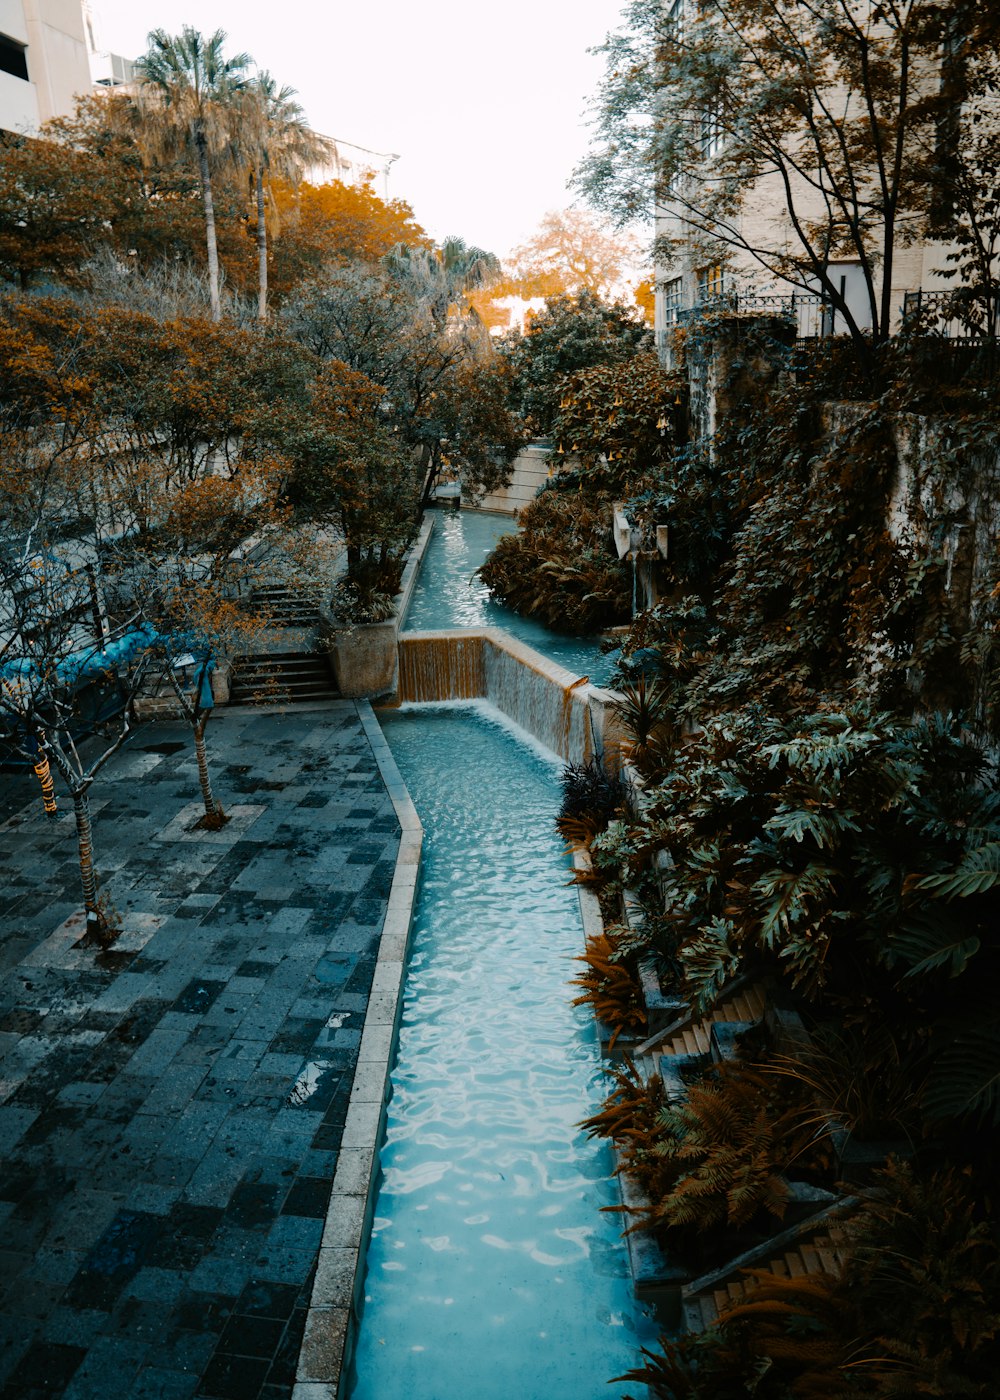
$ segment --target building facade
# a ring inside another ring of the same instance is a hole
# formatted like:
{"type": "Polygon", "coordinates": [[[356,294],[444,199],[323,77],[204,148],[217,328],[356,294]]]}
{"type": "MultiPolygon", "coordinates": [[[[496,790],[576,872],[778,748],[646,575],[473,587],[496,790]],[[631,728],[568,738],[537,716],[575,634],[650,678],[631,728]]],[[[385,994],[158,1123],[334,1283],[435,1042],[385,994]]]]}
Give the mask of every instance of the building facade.
{"type": "Polygon", "coordinates": [[[72,113],[77,95],[86,93],[92,87],[84,15],[80,0],[0,0],[0,130],[33,135],[46,120],[72,113]]]}
{"type": "MultiPolygon", "coordinates": [[[[859,116],[865,96],[830,83],[829,130],[822,130],[825,117],[813,124],[823,135],[812,137],[788,123],[788,162],[768,161],[765,153],[743,179],[733,162],[733,146],[739,148],[744,118],[739,107],[741,77],[737,71],[731,92],[718,77],[726,57],[723,45],[713,54],[705,32],[718,17],[698,0],[664,0],[666,45],[665,110],[673,124],[671,147],[676,162],[659,191],[655,223],[659,257],[656,272],[655,322],[660,353],[669,361],[674,330],[698,307],[728,305],[738,309],[782,312],[793,317],[802,338],[846,332],[849,320],[862,331],[872,330],[874,305],[882,333],[897,330],[907,301],[918,293],[943,294],[955,285],[945,274],[952,244],[916,234],[903,216],[898,223],[899,235],[893,243],[888,288],[883,289],[885,260],[874,236],[871,256],[863,258],[836,227],[849,222],[851,197],[840,207],[831,192],[836,172],[830,168],[825,189],[821,142],[859,116]],[[673,72],[692,68],[691,55],[699,56],[705,76],[697,102],[684,109],[672,101],[673,72]],[[829,224],[831,251],[823,260],[827,284],[807,270],[798,229],[810,230],[814,246],[822,245],[825,221],[829,224]],[[729,189],[728,206],[719,192],[729,189]],[[716,61],[715,77],[707,53],[716,61]]],[[[940,65],[925,61],[920,80],[927,90],[941,83],[940,65]]],[[[855,169],[845,157],[845,184],[854,179],[859,165],[854,154],[855,169]]],[[[879,18],[873,5],[870,23],[877,28],[879,18]]]]}

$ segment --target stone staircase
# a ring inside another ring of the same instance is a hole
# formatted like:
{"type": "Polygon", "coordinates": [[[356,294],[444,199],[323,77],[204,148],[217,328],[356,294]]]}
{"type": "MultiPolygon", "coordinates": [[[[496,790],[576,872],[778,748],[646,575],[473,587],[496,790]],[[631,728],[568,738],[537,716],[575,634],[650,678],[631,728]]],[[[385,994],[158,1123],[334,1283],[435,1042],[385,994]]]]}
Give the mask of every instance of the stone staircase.
{"type": "Polygon", "coordinates": [[[714,1273],[692,1281],[683,1290],[683,1316],[687,1331],[700,1332],[712,1325],[725,1310],[752,1294],[756,1280],[751,1270],[783,1277],[799,1277],[822,1272],[838,1274],[845,1258],[845,1231],[838,1218],[850,1202],[841,1202],[812,1219],[804,1221],[758,1250],[751,1251],[714,1273]]]}
{"type": "Polygon", "coordinates": [[[320,608],[321,596],[318,590],[279,584],[262,584],[251,591],[247,601],[250,611],[265,618],[269,627],[283,629],[315,629],[320,621],[320,608]]]}
{"type": "Polygon", "coordinates": [[[748,983],[726,996],[705,1016],[700,1018],[691,1017],[673,1026],[639,1048],[638,1054],[648,1054],[652,1068],[659,1073],[663,1057],[678,1057],[683,1056],[706,1057],[710,1056],[713,1026],[724,1024],[746,1026],[756,1024],[763,1018],[767,1003],[766,992],[762,984],[748,983]]]}
{"type": "Polygon", "coordinates": [[[313,652],[278,652],[236,658],[233,665],[230,705],[261,705],[326,701],[339,696],[326,655],[313,652]]]}
{"type": "Polygon", "coordinates": [[[711,1032],[713,1024],[726,1023],[756,1023],[762,1018],[766,1003],[764,989],[758,985],[751,985],[720,1002],[708,1016],[681,1030],[661,1047],[661,1053],[678,1055],[683,1054],[708,1054],[710,1050],[711,1032]]]}

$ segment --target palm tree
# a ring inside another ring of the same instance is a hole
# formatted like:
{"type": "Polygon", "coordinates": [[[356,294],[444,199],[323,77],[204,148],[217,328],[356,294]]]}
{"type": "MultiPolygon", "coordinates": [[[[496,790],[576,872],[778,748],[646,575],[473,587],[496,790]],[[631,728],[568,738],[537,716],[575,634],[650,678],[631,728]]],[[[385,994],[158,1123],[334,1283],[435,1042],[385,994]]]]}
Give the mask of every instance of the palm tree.
{"type": "Polygon", "coordinates": [[[252,173],[256,203],[256,232],[259,272],[258,313],[260,321],[267,318],[267,202],[265,188],[269,182],[278,179],[296,185],[307,167],[320,162],[329,155],[331,143],[311,130],[305,120],[302,108],[294,101],[295,89],[278,86],[269,72],[261,71],[242,93],[240,141],[252,173]]]}
{"type": "Polygon", "coordinates": [[[193,157],[198,170],[204,206],[212,320],[221,321],[219,268],[212,183],[212,169],[235,163],[236,100],[247,84],[246,69],[252,60],[245,52],[226,60],[221,52],[227,35],[220,29],[207,38],[187,24],[176,37],[159,28],[148,35],[148,51],[138,62],[138,107],[146,123],[145,136],[152,149],[166,159],[183,153],[193,157]]]}
{"type": "Polygon", "coordinates": [[[428,305],[435,323],[442,329],[446,323],[453,305],[461,318],[468,309],[466,298],[469,291],[494,285],[501,280],[502,268],[496,255],[466,243],[460,237],[450,236],[438,247],[431,249],[400,244],[387,256],[389,271],[428,305]]]}

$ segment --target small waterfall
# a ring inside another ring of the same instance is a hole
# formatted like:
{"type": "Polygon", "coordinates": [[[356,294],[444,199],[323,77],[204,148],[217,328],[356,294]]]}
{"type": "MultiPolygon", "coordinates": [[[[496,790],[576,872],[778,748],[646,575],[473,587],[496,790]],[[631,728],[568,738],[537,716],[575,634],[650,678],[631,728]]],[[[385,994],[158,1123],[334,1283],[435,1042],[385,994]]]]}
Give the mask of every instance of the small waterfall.
{"type": "Polygon", "coordinates": [[[441,633],[407,633],[399,637],[399,666],[398,699],[402,702],[429,702],[452,699],[482,698],[486,693],[483,665],[482,631],[455,630],[441,633]]]}
{"type": "Polygon", "coordinates": [[[604,693],[590,686],[587,677],[579,677],[507,634],[494,629],[401,634],[399,641],[399,702],[429,702],[452,699],[486,698],[502,713],[564,760],[578,762],[589,758],[604,732],[604,693]]]}
{"type": "Polygon", "coordinates": [[[484,666],[486,682],[486,697],[513,721],[566,761],[582,761],[591,755],[591,738],[587,721],[589,688],[584,677],[578,677],[525,645],[496,631],[484,639],[484,666]]]}

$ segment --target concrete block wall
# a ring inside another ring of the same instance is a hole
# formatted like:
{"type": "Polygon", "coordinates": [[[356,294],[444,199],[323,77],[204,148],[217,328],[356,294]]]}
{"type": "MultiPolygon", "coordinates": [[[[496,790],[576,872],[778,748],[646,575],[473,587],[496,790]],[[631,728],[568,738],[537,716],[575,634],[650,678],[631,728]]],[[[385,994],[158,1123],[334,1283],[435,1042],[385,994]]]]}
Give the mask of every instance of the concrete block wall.
{"type": "Polygon", "coordinates": [[[472,508],[502,512],[513,515],[534,499],[540,486],[548,479],[552,448],[541,444],[533,443],[523,449],[516,459],[509,485],[501,491],[488,494],[472,508]]]}

